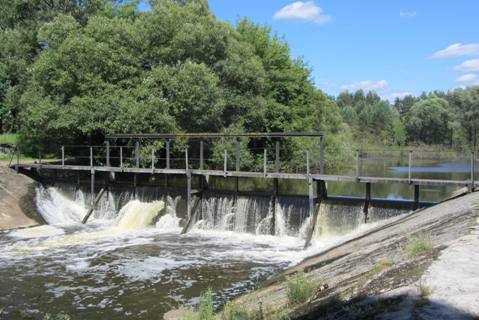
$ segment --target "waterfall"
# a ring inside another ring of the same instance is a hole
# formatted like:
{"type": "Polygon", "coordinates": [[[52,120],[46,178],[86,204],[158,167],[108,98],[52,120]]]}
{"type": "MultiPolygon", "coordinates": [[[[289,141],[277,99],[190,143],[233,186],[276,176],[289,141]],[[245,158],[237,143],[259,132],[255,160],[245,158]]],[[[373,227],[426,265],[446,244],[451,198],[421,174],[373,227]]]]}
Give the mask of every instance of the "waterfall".
{"type": "Polygon", "coordinates": [[[164,201],[156,201],[149,203],[140,202],[139,200],[132,200],[120,210],[118,220],[116,226],[121,229],[125,229],[129,230],[140,229],[144,228],[150,225],[155,217],[157,216],[164,207],[164,201]]]}
{"type": "MultiPolygon", "coordinates": [[[[194,229],[217,231],[228,231],[258,235],[274,235],[280,237],[295,237],[304,238],[310,226],[309,202],[307,197],[293,196],[279,196],[273,209],[273,197],[253,195],[249,196],[222,193],[204,192],[195,214],[197,218],[194,229]]],[[[100,200],[89,224],[104,224],[117,227],[124,230],[138,230],[152,225],[157,229],[166,232],[177,232],[185,215],[185,200],[180,196],[165,196],[156,188],[139,188],[135,194],[129,190],[112,187],[108,190],[100,200]]],[[[365,217],[361,206],[336,204],[322,202],[313,237],[313,241],[329,241],[367,227],[373,224],[405,212],[398,210],[370,206],[368,224],[365,224],[365,217]]],[[[91,195],[80,188],[69,185],[59,185],[55,187],[38,187],[36,202],[40,213],[50,225],[66,225],[79,224],[90,206],[91,195]]]]}

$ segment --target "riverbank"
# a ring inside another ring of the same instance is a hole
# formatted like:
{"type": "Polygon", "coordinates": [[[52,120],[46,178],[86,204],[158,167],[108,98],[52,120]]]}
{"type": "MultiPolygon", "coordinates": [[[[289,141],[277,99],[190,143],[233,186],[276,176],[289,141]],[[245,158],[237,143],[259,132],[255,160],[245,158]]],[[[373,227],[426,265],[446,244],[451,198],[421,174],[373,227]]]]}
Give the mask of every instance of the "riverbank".
{"type": "Polygon", "coordinates": [[[42,219],[36,210],[35,199],[35,189],[38,183],[23,174],[18,174],[13,170],[9,168],[4,163],[0,163],[0,230],[34,226],[43,223],[42,219]]]}
{"type": "MultiPolygon", "coordinates": [[[[471,193],[415,213],[399,217],[385,225],[377,227],[358,237],[320,254],[309,258],[257,290],[232,301],[218,316],[237,314],[243,319],[283,319],[371,319],[476,319],[479,315],[479,289],[478,276],[479,264],[475,250],[479,241],[478,223],[479,193],[471,193]],[[303,295],[303,301],[292,301],[292,288],[303,295]],[[315,288],[305,297],[306,289],[312,284],[315,288]]],[[[181,314],[170,313],[166,318],[182,318],[181,314]]]]}

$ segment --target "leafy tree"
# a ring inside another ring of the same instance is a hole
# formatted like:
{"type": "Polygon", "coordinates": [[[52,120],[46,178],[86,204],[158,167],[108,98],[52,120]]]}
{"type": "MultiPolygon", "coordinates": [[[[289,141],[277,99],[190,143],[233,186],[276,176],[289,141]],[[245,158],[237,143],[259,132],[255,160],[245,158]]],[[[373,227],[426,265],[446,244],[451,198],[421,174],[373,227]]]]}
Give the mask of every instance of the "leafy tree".
{"type": "Polygon", "coordinates": [[[434,96],[431,96],[415,103],[411,109],[409,117],[409,121],[406,126],[408,135],[410,140],[430,144],[445,144],[449,143],[451,138],[450,133],[449,120],[450,122],[449,111],[449,104],[445,99],[434,96]]]}

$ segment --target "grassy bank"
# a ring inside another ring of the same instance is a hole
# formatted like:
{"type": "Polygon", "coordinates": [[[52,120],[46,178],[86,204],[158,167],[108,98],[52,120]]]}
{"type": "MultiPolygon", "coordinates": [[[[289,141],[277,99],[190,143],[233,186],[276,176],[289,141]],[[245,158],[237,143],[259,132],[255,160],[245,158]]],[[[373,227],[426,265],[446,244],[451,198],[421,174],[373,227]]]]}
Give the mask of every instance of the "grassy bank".
{"type": "Polygon", "coordinates": [[[17,144],[18,140],[18,135],[16,134],[0,134],[0,144],[17,144]]]}

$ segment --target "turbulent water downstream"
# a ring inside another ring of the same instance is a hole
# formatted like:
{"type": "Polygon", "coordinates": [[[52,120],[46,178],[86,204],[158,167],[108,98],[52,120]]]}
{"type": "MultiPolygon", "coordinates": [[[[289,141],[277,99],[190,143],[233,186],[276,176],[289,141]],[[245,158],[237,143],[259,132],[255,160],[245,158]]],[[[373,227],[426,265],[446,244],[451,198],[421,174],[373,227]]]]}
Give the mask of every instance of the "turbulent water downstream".
{"type": "Polygon", "coordinates": [[[198,220],[188,234],[180,235],[182,221],[179,212],[184,203],[180,197],[155,195],[139,191],[134,195],[128,192],[110,192],[105,194],[88,225],[79,224],[87,210],[90,200],[88,195],[68,185],[58,187],[41,188],[37,190],[37,208],[49,225],[0,233],[0,313],[13,315],[20,312],[24,315],[40,318],[46,313],[55,314],[64,311],[74,319],[121,318],[135,318],[158,319],[166,311],[179,306],[196,304],[200,294],[208,288],[213,288],[215,303],[220,304],[233,297],[251,290],[261,282],[302,259],[367,228],[395,212],[372,208],[372,223],[365,225],[361,207],[323,206],[311,249],[303,251],[303,235],[308,224],[307,201],[299,197],[280,198],[276,211],[274,236],[271,235],[273,212],[270,199],[266,197],[232,197],[228,195],[206,194],[199,208],[198,220]]]}

